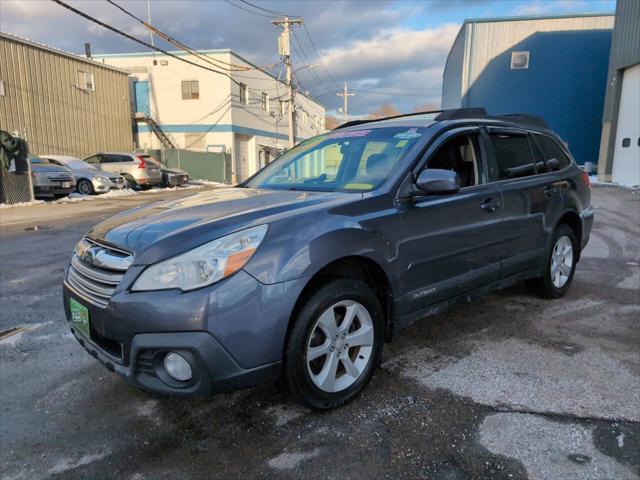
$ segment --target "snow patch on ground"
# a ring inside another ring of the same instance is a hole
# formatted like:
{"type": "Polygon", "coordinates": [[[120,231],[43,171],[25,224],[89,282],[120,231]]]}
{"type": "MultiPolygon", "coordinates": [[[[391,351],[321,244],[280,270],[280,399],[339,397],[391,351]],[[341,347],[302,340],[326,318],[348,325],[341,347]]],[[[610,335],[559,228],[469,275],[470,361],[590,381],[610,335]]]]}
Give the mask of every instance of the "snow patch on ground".
{"type": "Polygon", "coordinates": [[[203,179],[193,179],[189,181],[191,182],[189,183],[195,184],[199,184],[207,186],[222,187],[226,187],[233,186],[224,183],[203,179]]]}
{"type": "Polygon", "coordinates": [[[628,189],[637,190],[640,186],[638,185],[634,185],[615,182],[607,182],[599,180],[597,175],[590,175],[589,177],[591,185],[604,186],[614,186],[623,188],[628,189]]]}
{"type": "Polygon", "coordinates": [[[40,200],[33,200],[35,201],[25,202],[21,202],[12,204],[8,204],[4,203],[0,204],[0,209],[2,209],[28,207],[41,204],[46,204],[47,202],[40,200]]]}
{"type": "Polygon", "coordinates": [[[37,329],[54,322],[49,321],[47,322],[41,322],[28,325],[19,326],[25,329],[20,332],[12,335],[0,340],[0,345],[10,345],[15,347],[22,339],[24,335],[36,329],[37,329]]]}
{"type": "Polygon", "coordinates": [[[481,444],[493,453],[516,459],[523,464],[530,479],[564,479],[603,480],[607,479],[628,480],[639,478],[632,470],[599,451],[594,444],[592,430],[579,425],[555,422],[536,415],[513,413],[499,413],[486,418],[481,425],[479,430],[481,444]]]}
{"type": "Polygon", "coordinates": [[[55,465],[50,469],[49,468],[49,473],[53,475],[62,473],[83,466],[93,463],[102,459],[107,456],[110,452],[107,451],[102,453],[90,454],[85,455],[76,460],[68,458],[63,458],[55,465]]]}
{"type": "Polygon", "coordinates": [[[303,462],[312,458],[316,457],[320,454],[320,450],[317,448],[313,450],[305,452],[286,452],[274,457],[268,461],[268,465],[273,468],[279,470],[289,470],[296,469],[303,462]]]}
{"type": "Polygon", "coordinates": [[[469,397],[478,403],[508,410],[524,410],[543,413],[549,412],[583,417],[640,421],[640,379],[624,365],[597,348],[569,356],[562,352],[549,349],[514,338],[498,342],[488,342],[466,357],[456,362],[447,363],[444,358],[439,360],[427,349],[417,350],[408,355],[402,355],[384,364],[393,369],[399,369],[401,375],[414,379],[429,389],[446,389],[457,395],[469,397]],[[603,390],[600,385],[608,385],[603,390]]]}
{"type": "Polygon", "coordinates": [[[275,421],[275,426],[279,427],[283,426],[296,419],[304,415],[305,411],[301,407],[288,405],[275,405],[266,409],[266,414],[274,417],[275,421]]]}

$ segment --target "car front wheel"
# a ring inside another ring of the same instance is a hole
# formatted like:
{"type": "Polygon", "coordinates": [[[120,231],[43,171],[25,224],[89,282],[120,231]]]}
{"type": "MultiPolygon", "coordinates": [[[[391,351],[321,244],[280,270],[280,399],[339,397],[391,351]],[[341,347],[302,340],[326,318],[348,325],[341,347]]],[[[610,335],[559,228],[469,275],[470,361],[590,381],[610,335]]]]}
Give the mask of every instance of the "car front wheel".
{"type": "Polygon", "coordinates": [[[383,341],[384,315],[376,295],[367,284],[358,280],[340,279],[328,283],[307,299],[296,318],[289,335],[285,353],[285,375],[290,390],[296,399],[314,408],[329,409],[343,405],[360,393],[372,376],[380,361],[383,341]]]}
{"type": "Polygon", "coordinates": [[[79,180],[76,187],[78,192],[79,193],[83,195],[91,195],[95,193],[93,185],[90,181],[85,179],[80,179],[82,180],[79,180]]]}

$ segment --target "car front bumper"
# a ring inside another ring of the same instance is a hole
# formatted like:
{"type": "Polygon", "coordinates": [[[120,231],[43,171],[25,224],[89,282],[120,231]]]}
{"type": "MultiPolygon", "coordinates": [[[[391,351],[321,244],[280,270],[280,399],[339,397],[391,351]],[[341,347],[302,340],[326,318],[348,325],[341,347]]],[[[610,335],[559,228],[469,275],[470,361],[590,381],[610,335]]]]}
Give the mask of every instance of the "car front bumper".
{"type": "MultiPolygon", "coordinates": [[[[241,271],[227,279],[204,289],[183,293],[176,291],[130,292],[119,286],[106,307],[101,308],[93,304],[66,282],[63,291],[65,312],[72,332],[82,346],[110,370],[117,373],[135,386],[156,392],[192,395],[204,395],[229,389],[246,387],[269,381],[278,373],[291,312],[306,280],[301,279],[274,285],[263,285],[246,272],[241,271]],[[193,373],[192,381],[177,382],[167,376],[163,366],[163,357],[169,352],[177,352],[189,360],[193,373]],[[70,297],[88,308],[90,321],[90,339],[76,329],[71,321],[70,297]]],[[[137,275],[139,272],[124,277],[121,283],[137,275]]]]}

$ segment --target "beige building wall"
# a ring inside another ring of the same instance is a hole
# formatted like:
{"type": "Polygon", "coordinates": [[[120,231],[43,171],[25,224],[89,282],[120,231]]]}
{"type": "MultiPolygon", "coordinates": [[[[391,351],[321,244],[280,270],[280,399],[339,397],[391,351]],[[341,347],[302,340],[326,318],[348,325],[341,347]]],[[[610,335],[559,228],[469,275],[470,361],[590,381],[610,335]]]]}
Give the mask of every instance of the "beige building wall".
{"type": "MultiPolygon", "coordinates": [[[[256,69],[254,65],[229,50],[209,50],[201,52],[207,60],[184,52],[174,53],[192,62],[223,71],[231,77],[214,73],[185,63],[168,55],[147,53],[115,54],[97,56],[99,60],[129,72],[135,81],[149,81],[149,105],[150,115],[176,146],[192,150],[219,151],[223,148],[232,155],[233,170],[237,180],[243,179],[277,156],[278,150],[286,149],[288,144],[288,128],[287,111],[282,112],[280,101],[288,99],[286,85],[272,76],[256,69]],[[198,99],[182,99],[182,81],[197,81],[199,92],[198,99]],[[243,99],[240,94],[240,83],[246,85],[249,96],[243,99]],[[267,109],[263,106],[262,96],[264,92],[268,96],[267,109]],[[242,156],[235,150],[242,149],[242,156]],[[240,70],[247,67],[251,70],[240,70]]],[[[324,131],[325,107],[299,92],[296,96],[296,143],[324,131]]],[[[139,148],[163,148],[158,138],[140,122],[138,141],[139,148]]]]}
{"type": "Polygon", "coordinates": [[[0,93],[0,128],[11,133],[16,132],[27,139],[31,153],[69,155],[83,158],[99,151],[128,151],[133,148],[132,125],[128,78],[125,72],[57,50],[9,35],[0,33],[0,79],[3,83],[4,96],[0,93]],[[93,75],[94,91],[81,88],[80,72],[86,72],[93,75]]]}

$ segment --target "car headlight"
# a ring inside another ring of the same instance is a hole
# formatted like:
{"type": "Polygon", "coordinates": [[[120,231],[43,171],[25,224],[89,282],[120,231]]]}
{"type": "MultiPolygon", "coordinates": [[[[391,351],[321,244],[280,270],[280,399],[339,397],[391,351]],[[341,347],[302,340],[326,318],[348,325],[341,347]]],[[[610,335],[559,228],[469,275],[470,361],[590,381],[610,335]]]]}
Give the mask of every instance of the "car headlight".
{"type": "Polygon", "coordinates": [[[108,178],[107,177],[99,176],[93,176],[92,180],[98,183],[105,183],[105,184],[110,182],[108,178]]]}
{"type": "Polygon", "coordinates": [[[231,234],[220,238],[172,258],[160,262],[147,267],[140,275],[134,283],[131,290],[136,291],[148,291],[153,290],[176,289],[187,291],[210,285],[231,275],[242,268],[247,263],[262,241],[267,231],[267,225],[260,225],[231,234]]]}

